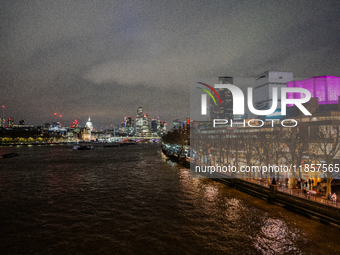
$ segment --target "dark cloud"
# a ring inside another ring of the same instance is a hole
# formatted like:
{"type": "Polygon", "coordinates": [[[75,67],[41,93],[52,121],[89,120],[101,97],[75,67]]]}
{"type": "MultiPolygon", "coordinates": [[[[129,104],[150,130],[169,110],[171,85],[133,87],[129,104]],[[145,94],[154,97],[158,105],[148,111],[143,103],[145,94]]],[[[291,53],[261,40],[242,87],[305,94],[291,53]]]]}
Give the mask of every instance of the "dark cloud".
{"type": "Polygon", "coordinates": [[[39,124],[50,121],[54,112],[61,112],[66,123],[78,117],[85,121],[89,114],[96,126],[107,125],[113,121],[120,122],[124,116],[134,116],[138,106],[142,106],[150,115],[168,120],[187,117],[189,113],[189,86],[193,78],[214,77],[225,75],[240,77],[253,77],[267,70],[293,71],[295,77],[308,77],[320,75],[339,75],[338,65],[340,21],[338,17],[339,1],[163,1],[0,1],[0,84],[1,88],[0,103],[6,105],[6,116],[24,120],[28,123],[39,124]]]}

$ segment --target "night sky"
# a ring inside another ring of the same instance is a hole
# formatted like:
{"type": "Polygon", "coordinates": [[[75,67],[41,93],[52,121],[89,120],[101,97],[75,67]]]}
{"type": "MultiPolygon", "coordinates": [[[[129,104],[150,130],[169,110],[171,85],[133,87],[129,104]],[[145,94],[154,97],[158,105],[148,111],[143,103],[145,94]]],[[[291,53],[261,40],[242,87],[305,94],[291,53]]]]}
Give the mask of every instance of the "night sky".
{"type": "Polygon", "coordinates": [[[292,71],[295,77],[310,77],[324,75],[340,76],[340,1],[288,1],[243,1],[239,0],[177,1],[166,0],[152,1],[84,1],[19,1],[0,1],[0,105],[5,105],[5,118],[13,117],[15,122],[24,119],[26,124],[39,125],[52,121],[54,111],[62,115],[62,125],[67,125],[76,118],[84,125],[89,115],[96,128],[122,122],[124,116],[135,116],[138,107],[142,106],[151,118],[158,117],[169,122],[174,118],[186,118],[189,114],[189,88],[193,79],[217,77],[224,75],[239,77],[254,77],[267,70],[292,71]]]}

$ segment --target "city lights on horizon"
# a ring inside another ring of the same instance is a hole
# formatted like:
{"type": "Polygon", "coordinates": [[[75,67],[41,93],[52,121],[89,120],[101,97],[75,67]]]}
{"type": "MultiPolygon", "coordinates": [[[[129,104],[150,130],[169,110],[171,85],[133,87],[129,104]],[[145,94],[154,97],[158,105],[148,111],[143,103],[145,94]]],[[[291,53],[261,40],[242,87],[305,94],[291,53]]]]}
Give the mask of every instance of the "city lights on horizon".
{"type": "MultiPolygon", "coordinates": [[[[38,127],[40,126],[44,126],[48,125],[57,127],[61,128],[68,128],[83,127],[81,119],[85,119],[79,117],[75,119],[71,120],[56,111],[55,112],[53,111],[50,116],[51,116],[49,120],[45,121],[42,123],[37,123],[39,124],[34,123],[34,125],[38,127]],[[63,127],[63,124],[61,122],[61,118],[63,118],[64,126],[67,122],[66,126],[63,127]]],[[[125,122],[129,119],[133,119],[135,118],[131,118],[130,114],[127,115],[122,115],[126,117],[124,117],[124,121],[121,123],[116,120],[117,121],[110,121],[107,123],[108,121],[94,124],[98,127],[94,130],[100,131],[102,131],[105,129],[116,127],[114,128],[117,129],[123,126],[125,126],[125,122]]],[[[25,118],[26,120],[26,125],[30,126],[34,126],[29,123],[29,121],[27,124],[27,120],[25,117],[7,116],[7,117],[12,119],[17,120],[18,124],[23,125],[18,122],[25,123],[25,118]]],[[[4,124],[6,121],[7,123],[6,118],[4,113],[5,109],[5,105],[1,105],[3,110],[2,115],[0,116],[2,120],[2,126],[6,128],[7,128],[4,124]]],[[[149,119],[150,117],[150,121],[149,125],[151,125],[151,120],[150,116],[147,112],[142,114],[143,118],[149,119]]],[[[160,121],[160,117],[156,117],[153,119],[160,121]]],[[[167,126],[167,122],[166,121],[162,121],[166,127],[167,126]]],[[[12,114],[8,114],[6,115],[10,115],[12,114]]]]}

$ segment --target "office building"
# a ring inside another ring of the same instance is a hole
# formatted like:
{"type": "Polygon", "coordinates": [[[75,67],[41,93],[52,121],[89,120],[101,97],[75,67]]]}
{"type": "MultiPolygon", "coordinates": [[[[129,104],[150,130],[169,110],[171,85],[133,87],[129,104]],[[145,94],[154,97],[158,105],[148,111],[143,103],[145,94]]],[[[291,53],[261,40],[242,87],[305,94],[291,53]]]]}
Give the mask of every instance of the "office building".
{"type": "Polygon", "coordinates": [[[281,88],[287,86],[287,83],[293,81],[293,72],[270,71],[266,71],[257,77],[255,82],[255,86],[253,90],[253,97],[254,107],[259,110],[266,110],[271,108],[273,101],[273,94],[272,92],[274,87],[278,88],[278,96],[277,107],[274,113],[269,116],[258,116],[258,118],[266,119],[275,118],[281,115],[281,88]]]}
{"type": "Polygon", "coordinates": [[[9,118],[8,121],[8,128],[12,128],[14,124],[14,122],[13,118],[9,118]]]}
{"type": "Polygon", "coordinates": [[[138,136],[143,137],[148,136],[150,135],[149,122],[149,117],[147,113],[144,114],[143,111],[142,107],[137,108],[137,112],[135,120],[135,135],[138,136]]]}
{"type": "Polygon", "coordinates": [[[179,119],[174,119],[173,122],[173,129],[182,129],[184,125],[184,121],[183,121],[179,119]]]}
{"type": "MultiPolygon", "coordinates": [[[[217,104],[214,103],[213,100],[209,99],[210,101],[209,105],[210,107],[210,120],[217,119],[225,119],[229,120],[233,118],[233,104],[232,106],[233,100],[232,95],[229,89],[217,88],[216,90],[219,95],[221,99],[222,105],[219,102],[219,100],[216,100],[217,104]]],[[[233,77],[224,76],[220,76],[218,80],[219,85],[220,84],[233,84],[233,77]]]]}
{"type": "Polygon", "coordinates": [[[159,125],[159,121],[156,119],[152,119],[151,122],[151,132],[157,132],[158,126],[159,125]]]}

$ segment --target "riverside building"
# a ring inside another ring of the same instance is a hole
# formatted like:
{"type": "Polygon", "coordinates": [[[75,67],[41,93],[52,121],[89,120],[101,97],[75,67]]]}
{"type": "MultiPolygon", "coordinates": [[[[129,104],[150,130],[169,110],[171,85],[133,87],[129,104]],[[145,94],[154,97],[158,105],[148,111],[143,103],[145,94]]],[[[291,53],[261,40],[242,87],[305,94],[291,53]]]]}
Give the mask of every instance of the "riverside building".
{"type": "MultiPolygon", "coordinates": [[[[340,163],[340,151],[337,150],[340,146],[340,77],[328,76],[320,76],[303,80],[287,82],[287,87],[299,87],[307,89],[311,92],[312,97],[309,101],[302,105],[313,115],[309,116],[304,115],[296,106],[288,105],[287,110],[287,115],[283,118],[292,120],[297,123],[296,127],[282,127],[280,118],[268,120],[261,120],[257,128],[255,123],[250,126],[245,126],[231,127],[228,125],[214,127],[207,122],[195,122],[192,134],[191,144],[193,149],[197,151],[202,151],[204,157],[210,157],[213,162],[221,164],[221,162],[231,162],[240,166],[248,164],[247,159],[247,150],[246,145],[251,146],[251,150],[254,154],[250,159],[251,164],[260,165],[264,160],[255,155],[256,148],[262,147],[262,151],[259,155],[263,154],[269,147],[281,152],[281,157],[276,160],[273,158],[268,159],[272,164],[287,163],[286,158],[289,158],[291,148],[287,145],[289,141],[296,142],[303,150],[303,155],[302,160],[297,164],[322,164],[326,162],[330,164],[340,163]],[[334,157],[332,157],[330,162],[326,155],[336,148],[334,157]],[[230,159],[221,160],[227,157],[230,159]],[[315,135],[319,135],[317,140],[315,135]]],[[[300,178],[339,178],[340,175],[336,173],[315,173],[302,171],[300,178]]],[[[291,95],[287,95],[287,98],[300,98],[299,94],[295,93],[291,95]]]]}

